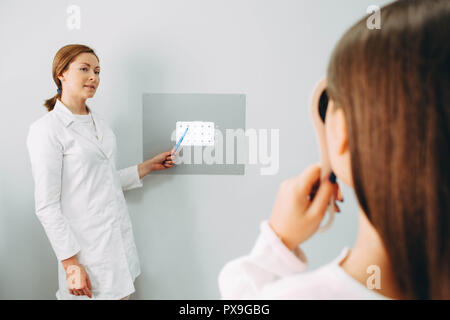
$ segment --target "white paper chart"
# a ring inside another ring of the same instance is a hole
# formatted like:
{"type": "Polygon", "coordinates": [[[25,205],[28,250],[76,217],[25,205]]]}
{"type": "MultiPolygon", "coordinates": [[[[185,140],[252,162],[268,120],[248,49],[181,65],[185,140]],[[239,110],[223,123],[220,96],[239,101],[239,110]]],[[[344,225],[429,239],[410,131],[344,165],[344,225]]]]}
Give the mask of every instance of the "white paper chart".
{"type": "Polygon", "coordinates": [[[214,146],[214,142],[215,130],[214,122],[190,121],[176,121],[176,141],[178,142],[181,137],[184,133],[187,127],[189,128],[180,146],[214,146]]]}

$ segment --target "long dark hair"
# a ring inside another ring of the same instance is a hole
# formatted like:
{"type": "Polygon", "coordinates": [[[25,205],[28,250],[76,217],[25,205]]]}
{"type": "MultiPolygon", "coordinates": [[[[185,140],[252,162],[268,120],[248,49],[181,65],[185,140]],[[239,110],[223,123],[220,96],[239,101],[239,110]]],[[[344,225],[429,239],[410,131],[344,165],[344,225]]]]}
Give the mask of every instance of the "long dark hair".
{"type": "Polygon", "coordinates": [[[450,112],[450,0],[404,0],[395,2],[381,8],[381,29],[367,29],[365,17],[348,30],[335,47],[327,71],[328,85],[327,92],[337,108],[343,108],[349,136],[353,181],[358,201],[368,218],[380,235],[388,253],[398,286],[405,297],[412,299],[450,299],[449,217],[450,211],[450,176],[449,155],[450,137],[449,132],[450,112]]]}
{"type": "Polygon", "coordinates": [[[53,110],[57,99],[61,97],[62,89],[61,81],[57,77],[67,70],[70,64],[79,54],[84,53],[91,53],[95,55],[98,61],[99,59],[94,50],[89,47],[85,45],[79,44],[71,44],[63,47],[59,49],[55,56],[53,60],[52,69],[52,76],[55,83],[59,91],[56,95],[44,101],[44,105],[49,111],[53,110]]]}

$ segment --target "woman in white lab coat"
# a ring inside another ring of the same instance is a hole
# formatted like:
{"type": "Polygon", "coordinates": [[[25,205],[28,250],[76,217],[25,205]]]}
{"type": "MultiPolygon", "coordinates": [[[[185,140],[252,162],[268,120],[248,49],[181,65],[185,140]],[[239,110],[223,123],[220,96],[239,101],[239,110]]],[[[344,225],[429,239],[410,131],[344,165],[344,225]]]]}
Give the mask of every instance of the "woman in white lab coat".
{"type": "Polygon", "coordinates": [[[450,71],[450,6],[448,0],[419,0],[415,1],[395,1],[381,9],[381,30],[372,30],[367,27],[368,16],[363,18],[348,30],[336,46],[330,60],[326,79],[316,86],[311,105],[314,119],[321,119],[323,125],[314,122],[322,147],[322,164],[311,166],[300,175],[284,182],[281,186],[269,219],[261,223],[259,236],[253,249],[249,254],[229,262],[222,270],[218,279],[222,298],[232,299],[450,299],[450,172],[449,167],[450,71]],[[355,191],[360,208],[358,213],[359,231],[354,249],[345,248],[333,261],[307,273],[308,262],[301,246],[318,230],[331,199],[343,200],[336,183],[336,176],[355,191]]]}
{"type": "Polygon", "coordinates": [[[54,80],[57,86],[57,95],[45,102],[48,112],[30,126],[27,142],[35,185],[35,205],[36,213],[43,226],[58,260],[59,289],[56,294],[58,299],[120,299],[127,298],[135,291],[134,280],[140,273],[139,261],[133,236],[132,227],[124,196],[123,191],[142,186],[142,178],[154,170],[162,170],[170,168],[174,165],[174,156],[170,151],[162,153],[138,165],[120,170],[116,169],[116,137],[107,124],[99,115],[86,105],[86,100],[93,97],[100,82],[100,72],[99,59],[93,50],[87,46],[74,44],[62,47],[54,57],[52,71],[54,80]],[[72,281],[68,286],[67,279],[72,281]]]}

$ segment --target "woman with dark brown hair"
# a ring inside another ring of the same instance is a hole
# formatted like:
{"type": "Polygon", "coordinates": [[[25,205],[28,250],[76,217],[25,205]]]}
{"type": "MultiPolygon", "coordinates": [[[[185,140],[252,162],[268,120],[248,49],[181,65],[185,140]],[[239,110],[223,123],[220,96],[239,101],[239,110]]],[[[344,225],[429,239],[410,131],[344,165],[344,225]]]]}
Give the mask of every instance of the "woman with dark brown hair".
{"type": "Polygon", "coordinates": [[[219,285],[223,297],[229,299],[251,298],[316,299],[450,299],[450,244],[449,225],[450,203],[449,133],[450,109],[450,2],[446,0],[407,0],[398,1],[381,8],[381,30],[368,30],[365,17],[347,31],[336,46],[330,60],[326,79],[318,84],[313,95],[312,106],[324,121],[324,135],[331,173],[319,165],[312,165],[303,174],[282,183],[270,220],[261,223],[261,233],[253,250],[249,255],[230,262],[223,268],[219,277],[219,285]],[[307,262],[300,245],[315,233],[333,196],[341,200],[335,176],[355,190],[360,207],[358,236],[354,249],[345,248],[334,261],[314,271],[306,272],[307,262]],[[330,179],[322,179],[317,189],[319,177],[330,174],[330,179]]]}
{"type": "Polygon", "coordinates": [[[123,191],[141,187],[143,177],[155,170],[166,170],[174,165],[174,156],[171,151],[162,153],[137,165],[117,171],[115,162],[117,150],[115,135],[104,120],[86,104],[86,100],[93,97],[99,85],[100,79],[99,59],[92,49],[84,45],[74,44],[62,47],[55,55],[52,69],[53,79],[57,87],[57,94],[44,102],[49,112],[31,125],[27,140],[35,186],[36,213],[43,226],[58,260],[59,289],[56,294],[58,299],[126,299],[135,291],[134,280],[140,273],[139,261],[133,235],[131,222],[124,197],[123,191]]]}

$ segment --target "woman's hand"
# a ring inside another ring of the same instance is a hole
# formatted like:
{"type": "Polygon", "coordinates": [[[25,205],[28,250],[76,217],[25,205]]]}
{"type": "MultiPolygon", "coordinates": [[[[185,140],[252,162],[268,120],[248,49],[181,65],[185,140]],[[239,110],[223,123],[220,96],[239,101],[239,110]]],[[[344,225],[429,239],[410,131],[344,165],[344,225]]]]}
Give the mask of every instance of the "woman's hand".
{"type": "MultiPolygon", "coordinates": [[[[333,183],[327,178],[320,182],[321,170],[320,165],[311,165],[300,175],[285,181],[281,185],[273,209],[269,224],[275,232],[289,249],[293,250],[300,244],[305,241],[317,231],[328,207],[333,193],[339,200],[343,200],[337,183],[333,183]]],[[[339,210],[335,203],[335,209],[339,210]]]]}
{"type": "Polygon", "coordinates": [[[138,168],[140,179],[141,179],[146,175],[156,170],[164,170],[173,167],[175,163],[175,159],[176,155],[173,154],[174,148],[170,151],[161,153],[152,158],[147,160],[139,165],[138,168]]]}
{"type": "Polygon", "coordinates": [[[68,285],[69,293],[73,295],[80,296],[85,295],[92,299],[91,286],[89,277],[83,266],[79,264],[75,256],[68,259],[62,261],[63,266],[66,272],[66,280],[68,285]]]}

